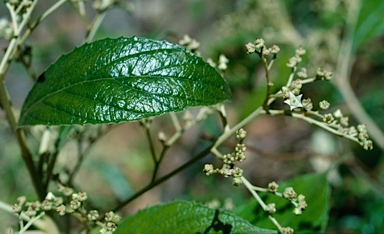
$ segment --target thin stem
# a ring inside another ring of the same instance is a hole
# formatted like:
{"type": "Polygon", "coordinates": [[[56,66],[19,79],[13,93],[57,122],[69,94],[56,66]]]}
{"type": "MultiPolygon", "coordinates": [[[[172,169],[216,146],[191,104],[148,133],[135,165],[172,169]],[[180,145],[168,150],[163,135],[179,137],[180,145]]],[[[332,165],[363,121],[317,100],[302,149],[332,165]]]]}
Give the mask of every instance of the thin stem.
{"type": "Polygon", "coordinates": [[[43,182],[45,192],[46,191],[47,191],[50,181],[54,167],[56,163],[59,152],[60,151],[54,151],[54,152],[48,155],[48,165],[47,167],[45,180],[43,182]]]}
{"type": "Polygon", "coordinates": [[[169,147],[170,146],[174,144],[182,135],[183,133],[203,120],[207,117],[207,112],[206,114],[207,109],[203,109],[206,107],[204,107],[200,109],[200,111],[195,120],[192,121],[182,127],[178,127],[179,124],[180,126],[178,119],[173,119],[177,116],[172,117],[172,112],[171,114],[172,120],[174,124],[176,131],[164,144],[164,145],[169,147]]]}
{"type": "MultiPolygon", "coordinates": [[[[89,152],[94,144],[102,139],[102,137],[106,135],[106,134],[111,128],[108,127],[108,128],[104,130],[105,129],[99,130],[99,132],[98,137],[89,141],[89,143],[85,149],[83,150],[79,150],[78,160],[72,172],[70,173],[67,184],[68,185],[72,186],[74,177],[75,177],[80,169],[81,166],[89,152]]],[[[58,151],[57,148],[56,151],[58,151]]],[[[52,174],[52,172],[49,173],[52,174]]]]}
{"type": "MultiPolygon", "coordinates": [[[[360,144],[359,140],[356,138],[350,135],[346,134],[344,134],[336,129],[335,129],[331,127],[327,124],[323,122],[318,121],[309,117],[308,117],[303,113],[290,112],[290,115],[295,118],[301,119],[311,124],[317,125],[318,126],[338,136],[344,137],[357,143],[360,144]]],[[[283,110],[270,110],[270,113],[268,114],[275,115],[286,115],[285,111],[283,110]]]]}
{"type": "Polygon", "coordinates": [[[150,128],[149,123],[144,123],[142,124],[145,130],[145,134],[148,142],[149,144],[150,151],[152,158],[152,160],[156,168],[158,165],[158,161],[155,150],[154,145],[154,143],[151,136],[150,128]]]}
{"type": "Polygon", "coordinates": [[[267,208],[267,207],[265,203],[264,202],[253,188],[254,187],[245,177],[241,177],[241,179],[243,183],[250,192],[254,197],[263,209],[265,212],[267,208]]]}
{"type": "Polygon", "coordinates": [[[99,12],[94,19],[91,24],[88,28],[88,29],[85,41],[87,42],[91,42],[93,39],[103,20],[106,14],[106,13],[104,10],[103,12],[99,12]]]}
{"type": "Polygon", "coordinates": [[[154,182],[156,178],[158,172],[162,161],[164,158],[166,153],[170,147],[170,146],[165,145],[156,164],[155,165],[155,166],[152,177],[151,182],[154,182]]]}
{"type": "Polygon", "coordinates": [[[30,175],[35,189],[40,200],[43,200],[45,196],[45,192],[42,185],[41,179],[38,175],[32,157],[32,155],[27,146],[25,140],[24,136],[21,129],[17,129],[17,124],[16,120],[9,96],[7,90],[3,81],[0,84],[0,103],[3,108],[13,133],[16,137],[18,144],[20,148],[23,160],[27,167],[28,171],[30,175]]]}
{"type": "Polygon", "coordinates": [[[152,182],[156,179],[157,173],[160,167],[161,163],[162,160],[168,148],[169,147],[165,145],[161,153],[159,159],[156,155],[156,152],[154,147],[154,143],[151,136],[150,129],[150,123],[149,123],[145,120],[144,120],[141,125],[144,127],[146,135],[147,140],[149,144],[150,151],[154,165],[154,170],[152,175],[151,182],[152,182]]]}
{"type": "Polygon", "coordinates": [[[185,169],[189,167],[209,154],[212,146],[214,145],[212,143],[211,145],[207,147],[202,151],[195,156],[190,160],[181,166],[177,168],[171,172],[156,180],[152,182],[137,192],[129,198],[126,200],[118,204],[113,210],[114,211],[120,210],[122,208],[126,205],[142,195],[143,194],[160,184],[164,182],[185,169]]]}
{"type": "Polygon", "coordinates": [[[293,78],[295,74],[297,67],[295,67],[297,66],[293,67],[291,72],[287,83],[286,86],[289,87],[293,81],[293,78]]]}
{"type": "MultiPolygon", "coordinates": [[[[254,188],[255,188],[245,177],[241,177],[241,179],[243,183],[249,191],[257,201],[265,212],[266,212],[267,208],[267,206],[257,193],[254,188]]],[[[282,228],[280,224],[278,222],[273,216],[269,214],[268,216],[269,218],[275,225],[281,232],[282,228]]]]}
{"type": "Polygon", "coordinates": [[[31,226],[43,216],[45,215],[45,212],[41,212],[40,214],[33,218],[29,220],[27,224],[19,231],[19,234],[22,234],[26,232],[30,226],[31,226]]]}
{"type": "Polygon", "coordinates": [[[229,130],[230,127],[229,127],[227,119],[226,110],[224,105],[222,104],[220,104],[218,110],[221,120],[222,124],[223,124],[224,132],[229,130]]]}
{"type": "Polygon", "coordinates": [[[23,19],[19,26],[18,27],[18,31],[15,32],[17,37],[19,36],[21,32],[24,28],[27,23],[28,22],[29,22],[31,15],[34,9],[38,2],[38,0],[34,0],[36,1],[33,1],[31,5],[28,9],[26,13],[23,15],[23,19]]]}
{"type": "Polygon", "coordinates": [[[10,42],[2,60],[0,66],[0,81],[3,81],[5,78],[5,74],[8,68],[10,61],[10,59],[11,55],[17,44],[17,38],[13,38],[10,42]]]}
{"type": "Polygon", "coordinates": [[[84,0],[81,0],[77,1],[70,1],[70,3],[78,13],[80,17],[83,22],[84,26],[85,24],[87,28],[90,28],[90,26],[87,19],[84,4],[84,0]]]}
{"type": "Polygon", "coordinates": [[[62,5],[69,0],[59,0],[40,16],[35,22],[30,25],[29,26],[28,28],[21,39],[20,38],[19,44],[23,44],[25,40],[29,37],[33,30],[44,20],[56,10],[62,5]]]}
{"type": "Polygon", "coordinates": [[[268,215],[268,217],[279,230],[281,234],[282,232],[283,227],[282,229],[282,227],[278,222],[272,215],[268,215]]]}
{"type": "MultiPolygon", "coordinates": [[[[268,111],[269,108],[268,101],[270,97],[271,92],[271,88],[273,85],[274,84],[270,81],[270,77],[269,74],[270,70],[269,66],[265,57],[262,57],[262,60],[266,74],[265,75],[267,83],[267,87],[266,94],[263,104],[263,109],[267,111],[268,111]]],[[[271,62],[270,66],[272,66],[273,63],[271,62]]],[[[261,56],[263,56],[262,54],[261,56]]]]}
{"type": "Polygon", "coordinates": [[[218,149],[216,148],[220,145],[231,136],[239,129],[243,127],[247,124],[251,122],[253,119],[261,114],[264,114],[265,112],[262,107],[259,107],[244,119],[240,122],[231,128],[228,129],[228,131],[224,132],[217,140],[211,150],[212,152],[216,152],[214,151],[218,149]]]}
{"type": "Polygon", "coordinates": [[[181,131],[182,128],[178,119],[175,113],[173,112],[171,112],[170,115],[172,122],[176,130],[177,131],[181,131]]]}
{"type": "Polygon", "coordinates": [[[356,1],[351,1],[349,5],[351,6],[348,11],[345,36],[342,41],[340,47],[337,66],[337,74],[335,79],[335,83],[354,116],[362,123],[366,124],[369,131],[368,131],[371,137],[380,148],[384,150],[384,135],[380,128],[372,119],[363,108],[355,94],[350,84],[349,79],[351,73],[353,61],[353,42],[354,32],[357,20],[359,15],[360,5],[360,1],[358,0],[356,1]]]}

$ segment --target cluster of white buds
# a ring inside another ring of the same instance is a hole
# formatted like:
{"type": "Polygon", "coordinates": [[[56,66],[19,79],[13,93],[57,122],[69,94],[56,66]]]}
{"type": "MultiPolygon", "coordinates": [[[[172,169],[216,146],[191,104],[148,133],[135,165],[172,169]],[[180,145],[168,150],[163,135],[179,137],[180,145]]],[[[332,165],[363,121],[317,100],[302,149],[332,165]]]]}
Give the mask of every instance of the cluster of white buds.
{"type": "Polygon", "coordinates": [[[234,152],[222,156],[221,160],[224,162],[222,168],[216,168],[211,164],[205,164],[203,170],[207,174],[205,175],[220,174],[226,177],[233,177],[233,185],[238,186],[242,184],[241,176],[242,178],[243,171],[241,168],[234,166],[235,162],[243,162],[246,158],[245,154],[246,148],[245,144],[243,142],[247,134],[245,130],[241,128],[236,132],[236,136],[239,141],[236,146],[234,152]]]}
{"type": "Polygon", "coordinates": [[[280,49],[277,45],[273,45],[269,48],[265,46],[265,42],[263,39],[259,38],[260,39],[256,39],[254,43],[250,43],[252,42],[246,44],[245,47],[248,54],[256,53],[261,57],[265,57],[271,54],[272,54],[275,59],[277,57],[275,56],[279,53],[280,49]]]}
{"type": "Polygon", "coordinates": [[[227,57],[225,55],[221,54],[219,57],[219,62],[218,69],[222,71],[226,70],[228,67],[227,65],[229,61],[227,57]]]}
{"type": "MultiPolygon", "coordinates": [[[[329,126],[335,129],[343,135],[346,135],[356,139],[365,150],[371,150],[373,147],[373,143],[369,138],[368,132],[365,124],[361,124],[357,126],[357,128],[354,126],[349,126],[349,119],[348,117],[343,115],[340,109],[337,109],[336,111],[332,113],[328,113],[323,115],[323,122],[329,126]]],[[[329,103],[325,101],[323,101],[319,103],[321,109],[326,109],[329,107],[329,103]]]]}
{"type": "Polygon", "coordinates": [[[32,3],[34,1],[30,0],[7,0],[9,1],[4,1],[6,2],[13,6],[17,7],[21,7],[19,6],[21,5],[26,8],[27,7],[29,7],[32,3]]]}
{"type": "Polygon", "coordinates": [[[29,217],[31,219],[35,217],[40,217],[45,214],[44,211],[55,211],[61,216],[68,214],[76,214],[76,217],[81,217],[82,221],[86,220],[87,225],[92,225],[89,227],[101,226],[100,233],[113,233],[117,228],[117,224],[121,217],[113,212],[106,213],[104,222],[98,221],[99,217],[99,213],[97,210],[93,210],[87,211],[84,207],[84,202],[89,198],[85,192],[75,192],[72,188],[59,184],[58,187],[59,192],[60,192],[67,198],[63,200],[63,197],[57,196],[50,192],[46,195],[45,199],[41,202],[37,201],[33,202],[27,202],[25,197],[18,198],[18,203],[13,205],[13,212],[19,216],[22,213],[29,217]]]}
{"type": "Polygon", "coordinates": [[[275,203],[271,203],[269,204],[265,207],[265,211],[269,213],[270,214],[276,213],[276,205],[275,203]]]}
{"type": "Polygon", "coordinates": [[[5,38],[3,39],[10,40],[12,38],[13,34],[13,28],[12,28],[10,23],[9,22],[6,18],[1,18],[0,21],[0,38],[5,38]]]}
{"type": "Polygon", "coordinates": [[[299,194],[297,198],[297,203],[294,205],[296,206],[294,210],[293,211],[294,214],[296,215],[300,215],[304,209],[305,210],[307,208],[307,204],[305,200],[305,196],[301,194],[299,194]]]}
{"type": "Polygon", "coordinates": [[[322,68],[318,68],[316,75],[316,79],[319,80],[330,80],[332,79],[333,73],[332,71],[328,71],[322,68]]]}
{"type": "Polygon", "coordinates": [[[184,35],[183,39],[180,40],[179,43],[181,46],[185,46],[187,50],[191,51],[191,52],[196,54],[196,55],[200,56],[199,47],[200,47],[200,43],[196,40],[192,38],[188,35],[186,35],[188,34],[184,35]]]}
{"type": "Polygon", "coordinates": [[[115,4],[116,4],[116,1],[114,0],[94,0],[92,6],[94,9],[101,12],[106,10],[115,4]]]}
{"type": "Polygon", "coordinates": [[[117,228],[117,224],[120,220],[120,216],[112,211],[111,211],[105,214],[105,223],[100,231],[101,234],[113,233],[117,228]]]}
{"type": "Polygon", "coordinates": [[[275,193],[277,192],[279,185],[275,182],[274,181],[268,184],[268,192],[275,193]]]}
{"type": "Polygon", "coordinates": [[[306,68],[301,68],[296,74],[298,78],[302,80],[307,78],[308,76],[306,68]]]}
{"type": "Polygon", "coordinates": [[[283,227],[283,229],[282,227],[280,231],[281,233],[282,234],[293,234],[294,232],[294,230],[292,228],[288,227],[283,227]]]}
{"type": "Polygon", "coordinates": [[[306,111],[311,111],[313,108],[313,104],[311,99],[309,98],[305,98],[307,99],[303,99],[301,103],[303,107],[306,111]]]}
{"type": "MultiPolygon", "coordinates": [[[[289,59],[286,65],[288,67],[293,68],[297,66],[302,60],[302,56],[307,53],[306,52],[306,51],[303,47],[299,47],[295,52],[296,52],[294,56],[289,59]]],[[[303,71],[301,72],[307,72],[305,71],[301,70],[303,71]]]]}
{"type": "Polygon", "coordinates": [[[227,63],[228,65],[229,60],[224,54],[220,54],[218,61],[218,65],[217,67],[217,63],[214,62],[212,58],[208,58],[207,61],[208,64],[212,67],[216,68],[221,71],[223,72],[223,71],[227,70],[228,66],[227,63]]]}
{"type": "MultiPolygon", "coordinates": [[[[371,140],[369,140],[369,136],[367,132],[367,129],[365,124],[361,124],[357,126],[358,132],[358,138],[360,141],[360,142],[364,149],[368,150],[373,148],[373,144],[371,140]]],[[[351,129],[348,130],[351,131],[351,129]]]]}
{"type": "Polygon", "coordinates": [[[293,211],[293,213],[296,215],[300,215],[304,209],[305,210],[307,208],[307,204],[305,200],[305,196],[301,194],[297,195],[297,194],[292,187],[287,187],[284,191],[282,195],[282,196],[296,206],[295,207],[293,211]]]}
{"type": "MultiPolygon", "coordinates": [[[[302,80],[306,79],[308,76],[306,68],[301,68],[296,74],[298,78],[290,83],[288,87],[283,85],[281,91],[285,100],[284,103],[290,106],[291,111],[297,108],[303,108],[307,110],[312,110],[313,106],[309,98],[301,101],[302,96],[301,91],[302,85],[302,80]]],[[[306,50],[301,46],[296,49],[294,56],[289,59],[286,65],[291,68],[295,71],[297,66],[302,60],[302,56],[306,54],[306,50]]]]}
{"type": "Polygon", "coordinates": [[[222,167],[223,168],[213,168],[215,167],[211,164],[205,164],[203,170],[206,174],[206,175],[219,174],[223,175],[225,177],[233,177],[233,185],[238,186],[242,184],[241,178],[243,174],[243,170],[240,168],[232,165],[226,164],[224,163],[222,167]]]}
{"type": "Polygon", "coordinates": [[[53,210],[57,207],[61,206],[63,203],[63,198],[54,196],[50,191],[42,202],[38,201],[31,202],[27,202],[26,198],[24,196],[17,199],[18,203],[13,204],[12,208],[13,208],[14,213],[19,216],[23,213],[31,219],[39,216],[40,217],[44,215],[46,210],[47,211],[53,210]]]}

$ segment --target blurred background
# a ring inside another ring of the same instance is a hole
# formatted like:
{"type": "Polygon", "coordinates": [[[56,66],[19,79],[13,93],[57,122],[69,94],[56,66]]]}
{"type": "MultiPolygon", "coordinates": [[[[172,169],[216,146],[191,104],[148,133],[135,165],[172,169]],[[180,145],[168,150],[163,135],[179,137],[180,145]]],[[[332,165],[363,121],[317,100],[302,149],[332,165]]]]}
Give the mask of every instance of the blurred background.
{"type": "MultiPolygon", "coordinates": [[[[314,75],[319,66],[339,74],[343,59],[350,61],[347,74],[348,82],[366,112],[377,125],[376,131],[383,133],[384,123],[384,2],[375,0],[363,1],[322,0],[310,1],[289,0],[285,1],[239,0],[235,1],[205,0],[138,0],[121,2],[128,4],[129,9],[113,8],[108,11],[94,39],[139,36],[177,43],[186,34],[198,40],[203,58],[217,61],[219,54],[225,54],[230,61],[225,76],[232,89],[232,101],[226,104],[230,125],[234,125],[262,104],[266,87],[263,68],[257,56],[247,54],[243,45],[262,37],[268,47],[276,43],[281,49],[271,74],[275,91],[286,83],[290,70],[285,65],[298,46],[303,46],[307,52],[301,65],[306,67],[309,74],[314,75]],[[340,46],[346,40],[352,40],[350,55],[344,53],[340,46]]],[[[310,173],[324,171],[337,164],[328,179],[332,187],[330,215],[327,229],[329,233],[373,233],[384,229],[384,174],[383,150],[377,142],[384,139],[374,138],[374,150],[365,151],[357,144],[335,136],[305,122],[287,117],[260,116],[246,127],[247,160],[242,167],[247,178],[255,185],[265,186],[272,181],[280,182],[310,173]]],[[[86,159],[74,181],[76,189],[87,192],[93,206],[107,210],[120,200],[124,200],[150,181],[153,166],[144,130],[138,123],[127,123],[114,126],[87,150],[86,159]]],[[[220,166],[220,162],[209,156],[170,180],[148,192],[125,207],[122,214],[130,214],[146,206],[178,199],[192,199],[206,204],[215,200],[223,204],[230,199],[234,207],[242,204],[250,195],[244,187],[234,188],[231,180],[214,175],[207,177],[202,171],[203,164],[208,162],[220,166]]],[[[39,75],[61,55],[84,43],[86,32],[84,24],[72,4],[66,3],[38,27],[27,42],[31,47],[33,73],[39,75]]],[[[21,195],[36,199],[16,142],[7,124],[4,113],[0,110],[0,199],[11,204],[21,195]]],[[[187,132],[168,153],[159,173],[163,175],[192,157],[222,131],[218,116],[213,115],[187,132]]],[[[308,84],[303,89],[304,97],[310,97],[315,104],[324,99],[331,103],[330,113],[340,108],[345,115],[350,115],[351,126],[360,123],[340,91],[340,85],[337,81],[308,84]]],[[[15,108],[19,110],[33,82],[22,65],[13,63],[5,80],[15,108]]],[[[74,163],[77,159],[78,142],[74,139],[67,143],[59,155],[55,172],[67,171],[74,167],[74,163]]],[[[154,119],[152,132],[154,139],[160,130],[170,137],[174,130],[168,115],[154,119]]],[[[36,128],[30,130],[29,144],[36,154],[42,129],[36,128]]],[[[0,210],[0,228],[18,224],[17,220],[0,210]]],[[[54,1],[41,0],[33,17],[41,15],[54,1]]],[[[91,21],[96,14],[91,1],[86,3],[87,20],[91,21]]],[[[11,19],[2,1],[0,7],[0,18],[11,19]]],[[[1,57],[8,41],[1,39],[1,57]]],[[[284,108],[282,103],[275,103],[274,108],[284,108]]],[[[91,125],[81,129],[93,131],[91,125]]],[[[231,151],[230,146],[222,151],[231,151]]]]}

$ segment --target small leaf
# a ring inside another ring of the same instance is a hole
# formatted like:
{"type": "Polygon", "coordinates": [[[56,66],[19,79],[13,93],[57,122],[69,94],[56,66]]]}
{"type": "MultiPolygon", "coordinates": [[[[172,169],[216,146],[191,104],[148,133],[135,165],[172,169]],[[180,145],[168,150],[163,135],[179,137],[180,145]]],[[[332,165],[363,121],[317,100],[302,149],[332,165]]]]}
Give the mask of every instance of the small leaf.
{"type": "MultiPolygon", "coordinates": [[[[330,207],[330,187],[326,179],[326,174],[312,174],[295,178],[291,181],[279,185],[279,188],[283,189],[287,187],[293,187],[297,194],[304,194],[308,206],[301,215],[297,216],[293,214],[294,206],[284,199],[267,193],[267,196],[262,196],[263,201],[267,204],[274,203],[276,204],[276,213],[272,215],[277,219],[281,226],[285,227],[289,226],[299,233],[324,233],[328,220],[328,215],[330,207]]],[[[244,218],[249,221],[254,225],[264,228],[271,228],[275,227],[266,214],[262,209],[255,199],[251,199],[250,201],[237,208],[234,213],[239,216],[244,218]]]]}
{"type": "Polygon", "coordinates": [[[161,205],[157,205],[144,209],[122,221],[119,226],[115,234],[131,233],[132,234],[136,233],[140,234],[145,233],[222,233],[273,233],[277,234],[277,231],[258,228],[252,225],[247,221],[228,212],[212,209],[200,204],[194,202],[184,201],[177,201],[161,205]]]}
{"type": "Polygon", "coordinates": [[[191,106],[206,106],[215,104],[229,99],[230,93],[229,86],[217,71],[199,57],[187,51],[183,47],[163,41],[157,41],[143,38],[134,37],[130,38],[106,39],[84,45],[61,57],[41,75],[28,95],[22,109],[18,126],[37,125],[62,125],[85,124],[117,123],[125,121],[134,121],[171,112],[181,111],[191,106]]]}

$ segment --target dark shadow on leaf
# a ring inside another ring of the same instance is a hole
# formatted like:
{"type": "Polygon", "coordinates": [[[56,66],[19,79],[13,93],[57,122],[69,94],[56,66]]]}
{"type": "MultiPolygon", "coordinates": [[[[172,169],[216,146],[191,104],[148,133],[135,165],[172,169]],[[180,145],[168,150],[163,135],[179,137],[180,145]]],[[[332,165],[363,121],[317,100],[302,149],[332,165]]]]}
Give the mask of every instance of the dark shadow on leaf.
{"type": "Polygon", "coordinates": [[[37,82],[41,83],[45,81],[45,77],[44,73],[42,74],[38,77],[37,82]]]}
{"type": "Polygon", "coordinates": [[[214,231],[219,232],[217,231],[222,231],[223,234],[230,234],[232,229],[232,225],[228,224],[224,224],[223,222],[219,220],[219,211],[217,208],[215,211],[215,215],[210,226],[204,231],[205,234],[208,233],[213,228],[214,231]]]}

